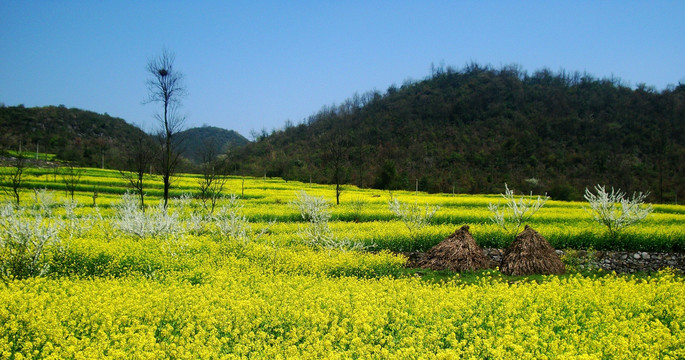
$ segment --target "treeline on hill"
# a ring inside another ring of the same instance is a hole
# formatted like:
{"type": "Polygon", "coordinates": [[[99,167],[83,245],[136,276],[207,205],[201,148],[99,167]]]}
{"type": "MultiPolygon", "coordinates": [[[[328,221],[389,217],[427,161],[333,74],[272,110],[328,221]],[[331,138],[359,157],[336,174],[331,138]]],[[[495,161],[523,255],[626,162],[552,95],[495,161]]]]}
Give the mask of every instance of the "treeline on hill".
{"type": "MultiPolygon", "coordinates": [[[[88,111],[62,106],[53,106],[30,108],[19,106],[0,106],[0,151],[38,151],[39,160],[43,159],[40,154],[56,154],[56,160],[89,167],[103,167],[111,169],[131,170],[135,168],[143,150],[151,153],[144,156],[154,157],[154,150],[160,146],[160,140],[121,119],[88,111]]],[[[246,144],[248,140],[235,131],[203,126],[182,131],[177,134],[178,150],[183,150],[178,169],[185,172],[198,172],[204,157],[210,156],[212,160],[219,154],[225,153],[228,149],[246,144]]],[[[148,158],[149,165],[154,170],[158,162],[148,158]]]]}
{"type": "Polygon", "coordinates": [[[184,130],[178,134],[182,139],[183,156],[190,160],[194,164],[202,164],[208,161],[214,160],[216,156],[227,153],[234,148],[244,146],[250,141],[233,130],[228,130],[221,128],[209,126],[203,126],[184,130]]]}
{"type": "Polygon", "coordinates": [[[350,183],[363,187],[415,190],[433,192],[502,193],[504,182],[520,191],[550,194],[554,199],[581,199],[584,188],[599,184],[606,184],[629,191],[651,191],[651,201],[671,202],[685,196],[685,83],[659,92],[641,84],[634,90],[615,79],[598,79],[586,74],[540,70],[530,75],[516,66],[506,66],[499,69],[472,64],[461,70],[438,68],[424,81],[407,81],[399,88],[393,85],[383,94],[377,91],[354,96],[338,106],[326,107],[299,125],[287,124],[285,128],[268,134],[263,130],[252,143],[232,154],[233,168],[243,174],[328,183],[350,183]]]}
{"type": "Polygon", "coordinates": [[[104,164],[105,168],[128,169],[133,155],[130,150],[142,146],[152,148],[157,144],[153,137],[147,134],[137,127],[127,123],[122,119],[87,111],[63,106],[53,106],[29,108],[18,106],[0,107],[0,129],[4,129],[0,135],[0,145],[2,150],[25,151],[38,151],[40,159],[40,153],[56,153],[57,159],[83,166],[100,167],[104,164]]]}

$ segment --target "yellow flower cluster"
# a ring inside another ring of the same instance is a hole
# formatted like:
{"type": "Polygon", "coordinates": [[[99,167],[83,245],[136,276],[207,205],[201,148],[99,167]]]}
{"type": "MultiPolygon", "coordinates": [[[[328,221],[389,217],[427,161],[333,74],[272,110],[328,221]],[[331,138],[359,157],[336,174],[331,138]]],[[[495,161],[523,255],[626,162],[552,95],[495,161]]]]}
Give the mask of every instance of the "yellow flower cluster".
{"type": "Polygon", "coordinates": [[[663,272],[647,281],[610,276],[595,279],[578,277],[512,284],[485,280],[475,285],[462,285],[458,283],[429,284],[415,279],[360,279],[352,277],[333,278],[304,275],[271,274],[256,266],[232,266],[228,264],[214,271],[211,281],[196,285],[178,280],[157,281],[136,277],[85,280],[65,278],[53,280],[41,278],[13,282],[0,290],[0,358],[53,359],[144,358],[224,358],[229,359],[252,358],[277,359],[297,358],[434,359],[484,358],[499,359],[562,359],[641,358],[682,359],[685,355],[685,287],[681,278],[663,272]]]}

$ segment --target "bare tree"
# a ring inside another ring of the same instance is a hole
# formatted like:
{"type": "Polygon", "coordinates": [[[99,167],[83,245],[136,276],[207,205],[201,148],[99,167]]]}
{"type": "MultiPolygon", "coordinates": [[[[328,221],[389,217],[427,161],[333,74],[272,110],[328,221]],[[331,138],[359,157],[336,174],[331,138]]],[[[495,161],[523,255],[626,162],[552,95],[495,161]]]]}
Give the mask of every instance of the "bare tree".
{"type": "Polygon", "coordinates": [[[74,193],[79,182],[82,174],[82,169],[77,167],[70,163],[69,165],[65,166],[60,169],[60,174],[62,181],[65,185],[65,190],[67,194],[71,196],[72,202],[74,199],[74,193]]]}
{"type": "Polygon", "coordinates": [[[217,157],[217,146],[215,138],[209,138],[204,141],[200,153],[202,160],[201,169],[202,177],[198,182],[199,196],[204,208],[212,214],[215,208],[217,201],[220,197],[227,180],[225,176],[225,165],[221,158],[217,157]]]}
{"type": "Polygon", "coordinates": [[[17,208],[20,204],[19,188],[21,187],[23,180],[23,175],[26,165],[26,158],[19,153],[18,153],[12,161],[11,167],[3,169],[0,180],[3,185],[9,186],[9,189],[3,186],[3,190],[9,195],[13,196],[16,202],[17,208]]]}
{"type": "Polygon", "coordinates": [[[135,140],[135,146],[128,151],[128,158],[130,172],[120,171],[121,176],[126,179],[135,192],[139,199],[141,211],[145,212],[144,193],[144,180],[146,171],[148,168],[152,159],[152,149],[150,149],[149,144],[146,140],[146,136],[143,132],[139,132],[135,140]]]}
{"type": "Polygon", "coordinates": [[[162,149],[160,160],[164,190],[164,207],[166,208],[168,201],[171,178],[175,171],[180,155],[180,141],[178,134],[182,130],[185,118],[179,115],[177,111],[180,105],[180,101],[186,94],[186,90],[183,84],[183,74],[173,68],[175,55],[164,49],[161,54],[148,62],[147,69],[149,76],[147,84],[149,94],[148,103],[154,102],[161,103],[164,111],[156,116],[160,123],[159,137],[162,149]]]}
{"type": "Polygon", "coordinates": [[[349,149],[350,147],[349,140],[340,133],[337,133],[329,145],[325,155],[325,160],[332,169],[333,172],[332,179],[335,184],[336,204],[340,205],[340,196],[343,191],[343,182],[345,181],[347,174],[347,168],[349,157],[349,149]]]}

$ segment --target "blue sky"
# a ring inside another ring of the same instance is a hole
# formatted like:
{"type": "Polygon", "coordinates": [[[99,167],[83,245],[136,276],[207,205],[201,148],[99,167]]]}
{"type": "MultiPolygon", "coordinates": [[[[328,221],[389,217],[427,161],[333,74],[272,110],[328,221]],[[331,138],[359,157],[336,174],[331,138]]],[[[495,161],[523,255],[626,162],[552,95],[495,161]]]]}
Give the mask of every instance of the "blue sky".
{"type": "Polygon", "coordinates": [[[429,74],[431,63],[449,65],[459,68],[470,62],[497,67],[516,63],[530,73],[545,67],[550,69],[587,72],[599,78],[614,76],[633,86],[643,83],[660,90],[685,80],[685,1],[261,1],[26,1],[0,0],[0,101],[6,105],[44,106],[61,104],[119,117],[152,131],[157,125],[153,117],[159,106],[142,103],[147,98],[145,63],[166,48],[176,54],[175,67],[183,72],[188,93],[181,111],[187,115],[187,126],[211,125],[235,130],[248,137],[251,130],[281,128],[287,119],[296,124],[323,107],[374,89],[384,92],[391,84],[401,85],[406,79],[420,80],[429,74]]]}

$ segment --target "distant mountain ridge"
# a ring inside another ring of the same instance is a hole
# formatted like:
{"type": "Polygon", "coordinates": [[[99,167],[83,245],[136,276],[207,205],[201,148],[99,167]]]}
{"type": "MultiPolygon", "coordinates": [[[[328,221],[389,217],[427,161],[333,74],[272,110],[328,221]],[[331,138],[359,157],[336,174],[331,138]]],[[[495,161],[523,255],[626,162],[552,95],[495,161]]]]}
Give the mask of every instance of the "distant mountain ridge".
{"type": "Polygon", "coordinates": [[[653,201],[671,201],[685,197],[685,84],[658,92],[641,84],[633,90],[616,79],[597,79],[585,74],[540,70],[530,75],[515,66],[506,66],[499,69],[472,64],[461,70],[439,69],[423,80],[390,87],[384,94],[376,91],[354,96],[338,106],[327,106],[301,124],[259,136],[255,141],[238,150],[232,166],[244,174],[329,183],[339,182],[383,189],[402,189],[435,192],[492,193],[503,192],[505,182],[520,192],[548,193],[557,199],[582,199],[584,188],[603,183],[629,191],[651,191],[653,201]]]}
{"type": "Polygon", "coordinates": [[[201,164],[205,155],[212,154],[212,157],[226,153],[230,150],[243,146],[249,143],[250,141],[235,131],[211,126],[206,126],[191,128],[183,131],[178,134],[182,139],[182,147],[185,149],[182,155],[195,164],[201,164]]]}

